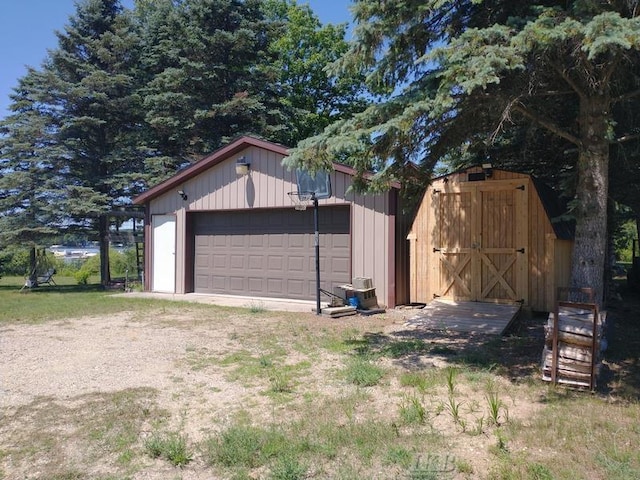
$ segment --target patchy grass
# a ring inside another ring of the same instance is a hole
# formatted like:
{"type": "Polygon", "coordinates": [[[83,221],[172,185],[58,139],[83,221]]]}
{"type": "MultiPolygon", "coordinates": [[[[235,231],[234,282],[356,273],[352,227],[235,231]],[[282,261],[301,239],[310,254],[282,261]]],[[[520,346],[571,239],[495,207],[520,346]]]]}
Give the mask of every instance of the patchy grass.
{"type": "MultiPolygon", "coordinates": [[[[508,337],[490,338],[405,330],[402,323],[386,317],[334,319],[320,319],[312,314],[289,314],[117,297],[95,288],[60,287],[23,293],[0,286],[0,302],[11,307],[0,312],[0,324],[8,330],[28,325],[35,330],[48,321],[129,312],[136,325],[131,349],[144,349],[148,329],[159,329],[167,342],[176,331],[194,331],[190,342],[171,344],[176,352],[169,370],[158,370],[158,385],[66,397],[40,397],[4,409],[0,430],[0,479],[19,478],[57,479],[166,478],[293,479],[315,478],[438,479],[640,479],[640,364],[639,302],[635,297],[610,307],[611,331],[601,381],[596,393],[568,390],[541,382],[538,367],[542,342],[542,315],[527,320],[508,337]]],[[[74,330],[66,328],[58,341],[63,342],[74,330]]],[[[131,364],[132,368],[156,366],[131,364]]]]}
{"type": "MultiPolygon", "coordinates": [[[[121,295],[122,290],[105,290],[100,284],[74,285],[69,277],[61,277],[60,282],[56,277],[57,286],[48,286],[22,290],[18,277],[0,278],[0,325],[18,323],[37,324],[55,320],[61,320],[83,316],[103,316],[126,312],[134,312],[141,321],[157,319],[167,325],[188,328],[226,318],[237,313],[246,314],[246,309],[226,307],[211,307],[203,304],[121,295]],[[206,312],[206,315],[192,315],[199,312],[206,312]]],[[[266,315],[274,314],[266,311],[266,315]]]]}
{"type": "Polygon", "coordinates": [[[384,375],[384,370],[378,366],[369,358],[360,356],[356,356],[347,359],[345,368],[343,372],[344,377],[348,382],[361,387],[370,387],[378,384],[384,375]]]}
{"type": "Polygon", "coordinates": [[[177,432],[166,432],[162,433],[158,432],[152,435],[145,443],[145,448],[148,454],[153,458],[163,458],[175,466],[182,467],[189,463],[193,457],[189,449],[187,442],[187,438],[183,435],[177,432]]]}
{"type": "Polygon", "coordinates": [[[11,475],[11,469],[30,472],[33,465],[38,465],[39,470],[47,473],[37,478],[85,478],[88,466],[100,469],[101,465],[126,475],[138,471],[140,453],[139,442],[144,432],[153,421],[159,421],[168,417],[168,412],[158,408],[156,401],[157,392],[150,389],[132,389],[111,393],[91,394],[80,396],[70,405],[64,405],[52,398],[38,398],[31,403],[5,412],[0,434],[3,438],[0,457],[3,461],[6,478],[17,478],[11,475]]]}

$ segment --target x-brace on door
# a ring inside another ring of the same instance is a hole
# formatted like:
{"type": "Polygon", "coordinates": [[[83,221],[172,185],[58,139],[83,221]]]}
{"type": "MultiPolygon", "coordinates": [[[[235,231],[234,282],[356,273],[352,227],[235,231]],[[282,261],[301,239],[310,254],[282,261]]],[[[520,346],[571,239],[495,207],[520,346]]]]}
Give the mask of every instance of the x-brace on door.
{"type": "Polygon", "coordinates": [[[505,302],[526,301],[528,296],[528,179],[466,182],[433,193],[436,218],[434,232],[434,253],[437,259],[438,289],[434,296],[470,301],[505,302]]]}

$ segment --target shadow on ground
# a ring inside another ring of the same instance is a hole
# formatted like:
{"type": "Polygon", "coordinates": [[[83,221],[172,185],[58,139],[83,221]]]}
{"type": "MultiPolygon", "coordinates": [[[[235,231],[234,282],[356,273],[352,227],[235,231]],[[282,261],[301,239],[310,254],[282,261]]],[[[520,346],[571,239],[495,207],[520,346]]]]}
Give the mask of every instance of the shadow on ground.
{"type": "Polygon", "coordinates": [[[427,368],[440,365],[444,362],[450,365],[462,365],[483,370],[490,370],[510,378],[515,381],[537,374],[544,340],[543,325],[546,320],[546,315],[534,315],[518,319],[505,336],[475,334],[444,329],[430,329],[422,327],[413,327],[401,328],[385,334],[375,333],[365,334],[362,340],[351,342],[355,352],[361,355],[372,355],[390,358],[397,364],[409,369],[427,368]]]}
{"type": "MultiPolygon", "coordinates": [[[[351,342],[356,354],[381,356],[391,358],[393,362],[408,369],[435,367],[443,362],[453,366],[458,365],[492,371],[513,381],[541,380],[540,364],[544,340],[544,327],[548,316],[546,312],[530,315],[521,315],[504,336],[477,335],[443,329],[401,328],[385,334],[375,333],[366,334],[361,340],[351,342]]],[[[606,335],[608,347],[604,354],[596,393],[615,396],[631,400],[640,400],[640,293],[630,291],[622,283],[618,288],[619,298],[610,301],[607,306],[608,317],[606,335]]]]}
{"type": "Polygon", "coordinates": [[[604,354],[602,371],[599,380],[598,392],[609,394],[633,400],[640,400],[640,293],[629,290],[625,282],[621,282],[617,287],[619,298],[610,301],[607,307],[607,325],[606,336],[608,343],[608,347],[604,354]]]}

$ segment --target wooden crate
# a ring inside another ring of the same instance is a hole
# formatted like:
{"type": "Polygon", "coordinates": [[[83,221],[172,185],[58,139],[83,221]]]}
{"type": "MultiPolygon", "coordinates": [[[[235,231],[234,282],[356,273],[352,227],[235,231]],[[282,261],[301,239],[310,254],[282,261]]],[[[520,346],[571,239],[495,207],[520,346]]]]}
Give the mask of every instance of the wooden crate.
{"type": "Polygon", "coordinates": [[[349,298],[357,296],[359,308],[365,309],[378,308],[378,302],[375,288],[363,289],[356,289],[352,284],[347,284],[336,287],[336,295],[342,298],[344,298],[347,303],[349,298]]]}

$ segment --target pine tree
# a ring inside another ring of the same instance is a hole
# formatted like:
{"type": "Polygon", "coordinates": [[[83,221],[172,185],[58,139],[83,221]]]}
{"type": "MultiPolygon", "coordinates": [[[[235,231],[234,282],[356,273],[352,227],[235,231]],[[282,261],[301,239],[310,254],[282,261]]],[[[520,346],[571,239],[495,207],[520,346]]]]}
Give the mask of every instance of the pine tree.
{"type": "MultiPolygon", "coordinates": [[[[420,163],[428,174],[439,161],[446,161],[475,149],[476,155],[495,140],[516,141],[528,125],[555,137],[565,156],[554,154],[564,169],[571,168],[575,189],[572,213],[576,220],[576,235],[572,263],[572,286],[593,286],[601,302],[607,246],[607,205],[611,146],[632,156],[638,144],[637,124],[627,121],[639,102],[640,28],[638,1],[602,2],[576,1],[546,1],[533,6],[530,2],[478,1],[358,0],[353,9],[357,22],[356,39],[340,63],[341,70],[366,69],[369,85],[388,95],[386,100],[347,120],[330,126],[324,134],[301,143],[288,162],[319,168],[326,167],[336,155],[348,155],[359,170],[372,169],[379,172],[378,179],[400,174],[409,161],[420,163]]],[[[529,159],[549,151],[547,147],[526,152],[529,159]]]]}
{"type": "Polygon", "coordinates": [[[276,80],[256,66],[270,58],[266,52],[271,32],[269,23],[265,20],[258,1],[218,0],[188,0],[178,1],[162,0],[146,8],[143,18],[144,48],[142,61],[148,80],[147,88],[143,91],[146,122],[153,128],[149,143],[150,151],[156,155],[150,161],[160,173],[164,169],[169,171],[182,163],[193,161],[214,150],[238,135],[252,133],[268,137],[274,129],[282,128],[282,119],[275,100],[276,80]]]}
{"type": "Polygon", "coordinates": [[[67,152],[60,162],[66,185],[64,209],[75,221],[96,231],[100,246],[101,280],[104,285],[110,281],[108,254],[109,212],[117,206],[128,203],[130,198],[138,192],[141,185],[136,181],[142,169],[144,157],[137,144],[139,126],[142,119],[138,91],[139,36],[129,15],[124,12],[118,0],[86,0],[78,5],[76,14],[72,17],[64,32],[58,34],[59,47],[50,53],[51,61],[45,66],[51,77],[49,86],[61,111],[62,122],[57,133],[58,142],[67,152]]]}
{"type": "Polygon", "coordinates": [[[41,203],[40,214],[29,217],[29,209],[11,210],[6,204],[2,210],[4,216],[15,214],[15,222],[28,226],[32,220],[48,233],[53,226],[62,229],[81,229],[99,237],[101,261],[101,280],[104,285],[110,281],[108,256],[109,212],[116,207],[127,203],[142,187],[140,180],[144,156],[138,147],[142,117],[138,93],[140,77],[138,70],[139,37],[130,16],[124,12],[118,0],[83,0],[62,33],[57,31],[58,47],[50,51],[47,59],[40,70],[31,70],[21,83],[13,100],[12,109],[15,113],[6,120],[3,156],[8,163],[5,173],[20,194],[29,199],[26,203],[32,208],[41,203]],[[22,186],[18,180],[19,173],[24,172],[22,186]]]}
{"type": "Polygon", "coordinates": [[[31,262],[29,270],[29,280],[33,286],[36,281],[36,250],[55,235],[62,224],[62,217],[55,207],[58,196],[57,191],[61,179],[54,165],[56,148],[50,121],[56,114],[47,108],[48,96],[42,74],[31,68],[20,81],[13,95],[12,113],[0,123],[0,248],[12,245],[21,245],[29,248],[31,262]]]}

